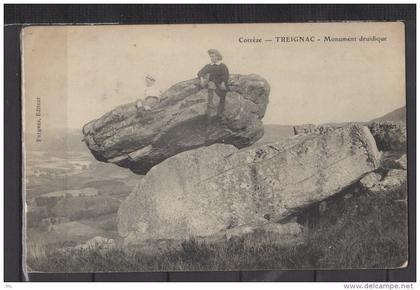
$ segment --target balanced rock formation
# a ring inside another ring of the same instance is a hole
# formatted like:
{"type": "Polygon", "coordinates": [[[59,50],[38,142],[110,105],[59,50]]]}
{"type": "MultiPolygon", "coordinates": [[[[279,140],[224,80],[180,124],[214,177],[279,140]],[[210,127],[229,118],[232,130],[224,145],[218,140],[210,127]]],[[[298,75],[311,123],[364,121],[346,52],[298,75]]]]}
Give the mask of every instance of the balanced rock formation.
{"type": "Polygon", "coordinates": [[[266,144],[256,148],[239,150],[232,145],[217,144],[180,153],[155,166],[150,170],[120,207],[118,214],[118,231],[128,244],[151,239],[183,239],[193,236],[210,236],[225,230],[243,226],[261,226],[267,223],[278,222],[315,202],[325,199],[360,179],[365,174],[377,168],[380,156],[373,138],[367,127],[355,125],[336,129],[322,134],[300,134],[278,143],[266,144]]]}
{"type": "Polygon", "coordinates": [[[270,88],[266,80],[257,75],[231,75],[229,82],[229,92],[227,93],[225,107],[221,116],[217,116],[217,103],[213,104],[214,109],[207,111],[208,91],[200,87],[198,79],[189,80],[176,84],[163,93],[160,103],[149,111],[143,111],[138,113],[135,102],[120,106],[96,120],[90,122],[83,127],[84,140],[90,150],[98,161],[109,162],[131,169],[135,173],[144,174],[155,165],[172,156],[184,151],[217,143],[231,144],[239,148],[251,145],[263,136],[264,131],[261,119],[263,118],[267,107],[270,88]]]}

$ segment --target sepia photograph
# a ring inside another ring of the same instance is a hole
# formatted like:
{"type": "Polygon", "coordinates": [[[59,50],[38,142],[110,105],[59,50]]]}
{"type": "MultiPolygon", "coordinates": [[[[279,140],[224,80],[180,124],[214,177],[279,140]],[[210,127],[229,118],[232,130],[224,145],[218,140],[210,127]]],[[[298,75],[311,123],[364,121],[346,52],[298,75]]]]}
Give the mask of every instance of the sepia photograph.
{"type": "Polygon", "coordinates": [[[27,26],[21,31],[22,107],[22,218],[22,261],[24,273],[62,273],[283,270],[362,269],[400,269],[408,266],[407,141],[406,110],[405,26],[403,22],[348,22],[303,23],[126,25],[65,25],[27,26]]]}

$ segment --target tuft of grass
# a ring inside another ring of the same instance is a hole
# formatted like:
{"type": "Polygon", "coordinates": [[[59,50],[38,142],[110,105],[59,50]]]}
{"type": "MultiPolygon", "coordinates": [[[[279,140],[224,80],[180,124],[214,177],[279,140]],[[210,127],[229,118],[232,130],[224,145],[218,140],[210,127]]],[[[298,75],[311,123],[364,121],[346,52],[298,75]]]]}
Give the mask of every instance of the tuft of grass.
{"type": "Polygon", "coordinates": [[[267,269],[279,267],[279,262],[284,261],[287,268],[293,266],[293,257],[298,250],[279,246],[274,243],[257,245],[249,243],[243,239],[232,240],[223,244],[209,243],[192,239],[183,242],[181,248],[155,254],[150,254],[118,248],[108,250],[86,249],[74,249],[66,251],[61,250],[57,247],[53,248],[47,248],[43,257],[31,255],[28,259],[28,264],[32,269],[45,272],[89,272],[138,271],[180,271],[193,270],[197,271],[216,270],[252,269],[257,268],[267,269]]]}
{"type": "Polygon", "coordinates": [[[407,259],[408,247],[407,205],[404,200],[406,193],[406,185],[395,190],[376,194],[362,191],[357,186],[348,189],[337,195],[311,207],[295,217],[298,222],[306,226],[304,243],[286,246],[271,238],[259,237],[258,243],[246,237],[232,239],[224,243],[208,242],[191,239],[185,241],[178,247],[154,254],[120,248],[107,250],[91,249],[62,251],[60,245],[49,245],[41,250],[34,246],[28,246],[28,264],[33,270],[47,272],[61,272],[166,271],[242,270],[271,269],[304,269],[385,268],[400,267],[407,259]]]}

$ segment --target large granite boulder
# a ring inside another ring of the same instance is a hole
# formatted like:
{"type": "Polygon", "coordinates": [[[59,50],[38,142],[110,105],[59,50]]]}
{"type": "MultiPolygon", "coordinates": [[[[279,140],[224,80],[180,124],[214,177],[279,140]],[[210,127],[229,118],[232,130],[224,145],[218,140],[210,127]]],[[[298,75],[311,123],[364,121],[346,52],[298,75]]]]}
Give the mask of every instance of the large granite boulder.
{"type": "MultiPolygon", "coordinates": [[[[405,122],[401,121],[383,121],[379,122],[376,121],[368,123],[367,125],[373,136],[376,142],[378,149],[382,151],[396,151],[401,152],[406,151],[407,143],[407,135],[406,126],[405,122]]],[[[340,124],[328,124],[320,125],[308,124],[302,125],[294,126],[294,134],[305,134],[312,133],[323,134],[329,131],[331,131],[344,126],[349,126],[349,124],[342,125],[340,124]]]]}
{"type": "Polygon", "coordinates": [[[268,102],[270,87],[266,80],[257,75],[231,75],[229,82],[229,92],[227,93],[225,107],[221,115],[217,117],[217,109],[218,97],[214,98],[214,108],[207,112],[208,90],[200,88],[198,79],[189,80],[176,84],[163,93],[160,103],[147,112],[138,113],[134,102],[120,106],[96,120],[90,122],[83,127],[84,139],[88,147],[97,160],[116,164],[123,167],[129,168],[135,173],[144,174],[155,165],[172,156],[181,152],[200,147],[218,143],[232,144],[238,148],[242,148],[251,145],[263,136],[264,131],[262,122],[268,102]]]}
{"type": "Polygon", "coordinates": [[[266,144],[256,148],[238,150],[233,145],[217,144],[180,153],[153,167],[145,176],[121,206],[118,213],[118,232],[129,243],[152,239],[183,239],[193,236],[210,236],[218,232],[242,226],[259,226],[271,222],[278,222],[308,206],[332,195],[358,180],[365,174],[377,168],[380,156],[373,138],[367,127],[356,125],[337,129],[321,134],[300,134],[278,143],[266,144]]]}
{"type": "Polygon", "coordinates": [[[379,150],[390,151],[407,151],[407,133],[406,126],[405,122],[398,122],[386,121],[384,122],[373,122],[368,126],[370,130],[376,141],[379,150]]]}

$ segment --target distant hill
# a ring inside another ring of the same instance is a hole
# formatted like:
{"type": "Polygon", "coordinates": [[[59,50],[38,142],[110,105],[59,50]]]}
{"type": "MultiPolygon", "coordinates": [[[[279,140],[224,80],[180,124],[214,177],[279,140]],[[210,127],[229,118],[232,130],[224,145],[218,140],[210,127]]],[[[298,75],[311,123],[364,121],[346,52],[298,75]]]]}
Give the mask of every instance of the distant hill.
{"type": "Polygon", "coordinates": [[[384,116],[374,119],[370,122],[378,121],[376,122],[383,121],[406,121],[406,107],[404,106],[389,113],[384,115],[384,116]]]}

